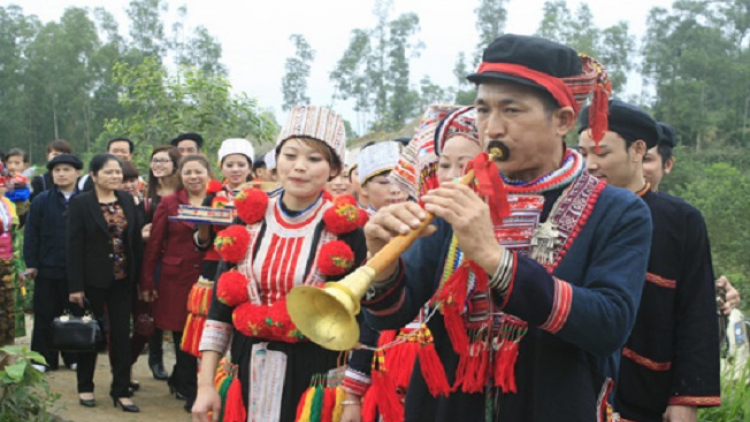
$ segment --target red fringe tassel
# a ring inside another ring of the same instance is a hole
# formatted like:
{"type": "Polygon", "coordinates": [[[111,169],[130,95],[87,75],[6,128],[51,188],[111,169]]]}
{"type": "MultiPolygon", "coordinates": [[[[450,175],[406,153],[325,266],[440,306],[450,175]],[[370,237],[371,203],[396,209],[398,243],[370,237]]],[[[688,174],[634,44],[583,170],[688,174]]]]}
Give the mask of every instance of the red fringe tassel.
{"type": "Polygon", "coordinates": [[[224,413],[224,422],[246,422],[247,416],[246,410],[243,398],[241,385],[238,376],[232,382],[227,395],[226,405],[226,409],[224,413]]]}

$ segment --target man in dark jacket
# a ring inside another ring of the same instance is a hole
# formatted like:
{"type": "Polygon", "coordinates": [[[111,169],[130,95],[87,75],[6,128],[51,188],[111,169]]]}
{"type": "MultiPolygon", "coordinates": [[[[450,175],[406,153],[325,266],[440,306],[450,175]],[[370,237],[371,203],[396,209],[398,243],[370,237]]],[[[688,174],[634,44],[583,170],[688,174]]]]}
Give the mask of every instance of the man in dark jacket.
{"type": "MultiPolygon", "coordinates": [[[[76,156],[69,154],[61,154],[49,161],[47,167],[53,179],[54,187],[41,193],[33,200],[25,228],[24,257],[27,269],[24,276],[36,279],[33,300],[35,315],[31,348],[45,357],[49,369],[58,369],[58,351],[50,349],[52,336],[51,325],[53,319],[61,314],[68,301],[66,270],[66,246],[67,212],[70,199],[79,192],[76,183],[83,165],[76,156]]],[[[63,353],[63,360],[68,367],[74,367],[75,356],[63,353]]],[[[41,366],[40,370],[47,369],[41,366]]]]}
{"type": "Polygon", "coordinates": [[[650,210],[653,223],[651,250],[641,301],[634,327],[623,349],[615,400],[615,408],[622,422],[696,422],[699,407],[720,406],[720,381],[717,313],[711,255],[705,222],[700,212],[682,200],[660,192],[654,192],[643,173],[643,159],[647,152],[656,146],[661,134],[656,121],[641,108],[613,99],[609,105],[609,129],[597,146],[590,137],[588,109],[582,111],[579,143],[590,173],[607,181],[609,185],[626,188],[641,197],[650,210]]]}

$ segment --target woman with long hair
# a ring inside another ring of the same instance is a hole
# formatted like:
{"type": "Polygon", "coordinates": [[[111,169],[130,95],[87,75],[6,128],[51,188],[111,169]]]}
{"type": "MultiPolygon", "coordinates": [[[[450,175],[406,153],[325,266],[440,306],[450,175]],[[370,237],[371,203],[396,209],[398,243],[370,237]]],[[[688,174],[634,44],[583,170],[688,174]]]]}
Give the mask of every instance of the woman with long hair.
{"type": "Polygon", "coordinates": [[[179,399],[185,399],[187,410],[191,406],[196,394],[197,359],[181,350],[180,345],[187,316],[186,306],[191,288],[200,274],[200,263],[206,254],[191,243],[195,224],[168,218],[177,216],[179,205],[200,206],[206,197],[206,189],[211,176],[209,163],[204,155],[187,155],[181,159],[178,171],[181,177],[181,187],[174,194],[163,197],[154,215],[152,231],[147,244],[145,257],[143,264],[140,287],[142,300],[153,303],[153,315],[155,324],[159,329],[171,331],[175,347],[176,362],[168,381],[170,389],[179,399]],[[158,287],[154,281],[157,265],[161,266],[158,287]]]}
{"type": "MultiPolygon", "coordinates": [[[[109,326],[109,354],[113,377],[110,392],[116,406],[120,405],[125,412],[138,412],[139,408],[130,400],[130,350],[129,339],[133,286],[138,277],[137,270],[142,254],[142,241],[135,203],[131,195],[119,190],[122,180],[122,167],[118,157],[104,152],[95,156],[89,164],[90,177],[94,184],[94,190],[79,194],[71,199],[68,212],[68,234],[67,261],[69,300],[83,308],[89,306],[97,318],[102,318],[106,307],[109,326]]],[[[79,353],[77,373],[79,398],[79,404],[90,408],[95,405],[93,378],[97,353],[79,353]]]]}
{"type": "Polygon", "coordinates": [[[293,287],[301,285],[321,286],[327,281],[338,281],[365,258],[364,236],[360,226],[364,219],[357,209],[353,199],[332,201],[324,192],[325,184],[341,171],[345,142],[344,120],[330,110],[318,107],[297,107],[291,111],[289,119],[278,138],[276,170],[283,189],[279,196],[270,198],[260,190],[244,190],[234,201],[241,224],[231,226],[218,235],[216,244],[223,261],[200,346],[202,356],[198,397],[193,408],[193,421],[208,422],[207,413],[231,415],[239,419],[291,422],[295,419],[298,402],[312,380],[336,367],[339,354],[309,342],[292,323],[286,310],[286,296],[293,287]],[[232,362],[237,365],[237,374],[229,389],[224,410],[214,382],[218,361],[231,346],[232,362]]]}
{"type": "MultiPolygon", "coordinates": [[[[143,201],[143,208],[145,215],[145,224],[142,233],[144,240],[148,240],[151,231],[154,214],[162,198],[172,194],[179,188],[179,178],[178,169],[181,156],[177,148],[170,145],[163,145],[153,149],[149,165],[148,186],[143,201]]],[[[158,380],[167,380],[168,376],[163,363],[163,331],[157,328],[148,340],[148,364],[154,378],[158,380]]],[[[145,340],[135,335],[133,350],[137,350],[139,355],[145,344],[145,340]]],[[[159,270],[157,267],[155,277],[155,283],[158,284],[158,274],[159,270]]]]}

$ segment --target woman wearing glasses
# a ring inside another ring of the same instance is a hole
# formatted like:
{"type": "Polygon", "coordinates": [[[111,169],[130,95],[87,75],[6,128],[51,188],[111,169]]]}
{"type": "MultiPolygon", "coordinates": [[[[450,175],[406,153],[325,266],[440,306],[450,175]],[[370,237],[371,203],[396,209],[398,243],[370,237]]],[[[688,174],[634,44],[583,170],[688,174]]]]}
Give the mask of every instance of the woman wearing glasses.
{"type": "Polygon", "coordinates": [[[209,163],[203,155],[194,154],[182,157],[178,171],[181,177],[180,189],[172,195],[163,197],[154,215],[153,226],[144,257],[140,286],[141,299],[147,302],[153,302],[153,315],[155,324],[159,329],[171,331],[175,348],[176,362],[168,381],[170,391],[174,392],[177,398],[186,401],[185,408],[189,410],[195,398],[196,388],[197,358],[181,350],[180,345],[188,313],[186,307],[190,291],[200,274],[205,252],[193,244],[194,223],[168,219],[178,215],[179,205],[201,206],[206,196],[206,189],[211,176],[209,163]],[[157,266],[161,266],[158,287],[154,279],[157,266]]]}
{"type": "MultiPolygon", "coordinates": [[[[153,148],[149,168],[148,185],[143,203],[143,207],[145,211],[145,225],[142,231],[143,238],[147,241],[150,235],[154,214],[162,198],[175,193],[179,184],[179,176],[177,172],[181,153],[175,147],[168,145],[153,148]]],[[[154,378],[158,380],[167,380],[168,376],[163,363],[163,331],[157,328],[149,339],[137,334],[133,334],[132,345],[134,363],[148,340],[149,367],[154,378]]],[[[158,268],[155,275],[155,281],[158,285],[158,268]]],[[[131,387],[137,389],[139,385],[135,384],[131,387]]],[[[148,306],[141,306],[147,309],[148,306]]]]}
{"type": "MultiPolygon", "coordinates": [[[[90,177],[94,184],[94,190],[83,193],[71,199],[68,214],[67,261],[69,300],[83,308],[85,300],[98,319],[102,317],[106,306],[109,323],[109,353],[113,379],[110,391],[115,406],[120,406],[125,412],[138,412],[139,408],[130,400],[130,350],[129,339],[133,286],[138,277],[137,268],[142,256],[142,241],[135,203],[132,196],[119,190],[122,180],[122,164],[113,154],[103,153],[95,156],[90,163],[90,177]]],[[[79,354],[77,373],[79,402],[82,406],[91,407],[95,406],[93,378],[97,354],[93,352],[79,354]]]]}

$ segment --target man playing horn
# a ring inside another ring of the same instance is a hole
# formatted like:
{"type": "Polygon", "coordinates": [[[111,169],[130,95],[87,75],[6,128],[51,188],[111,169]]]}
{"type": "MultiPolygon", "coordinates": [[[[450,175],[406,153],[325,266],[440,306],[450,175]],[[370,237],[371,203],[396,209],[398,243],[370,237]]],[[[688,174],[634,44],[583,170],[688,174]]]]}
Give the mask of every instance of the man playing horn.
{"type": "Polygon", "coordinates": [[[611,413],[609,400],[622,346],[634,324],[645,277],[651,237],[651,220],[646,205],[629,191],[609,186],[586,172],[580,154],[566,148],[562,138],[575,126],[577,114],[589,93],[594,92],[590,125],[596,140],[606,132],[607,100],[610,86],[602,65],[560,44],[534,37],[503,35],[484,51],[482,65],[468,79],[477,85],[476,105],[479,136],[484,148],[504,151],[503,157],[492,165],[483,153],[470,163],[477,180],[477,191],[457,183],[446,183],[419,198],[424,208],[413,202],[387,206],[371,219],[365,228],[369,254],[378,253],[392,238],[417,227],[429,211],[437,216],[433,227],[404,256],[376,278],[363,303],[368,322],[378,330],[398,328],[410,322],[426,304],[429,308],[427,324],[413,336],[421,346],[406,397],[406,421],[576,421],[609,420],[611,413]]]}

